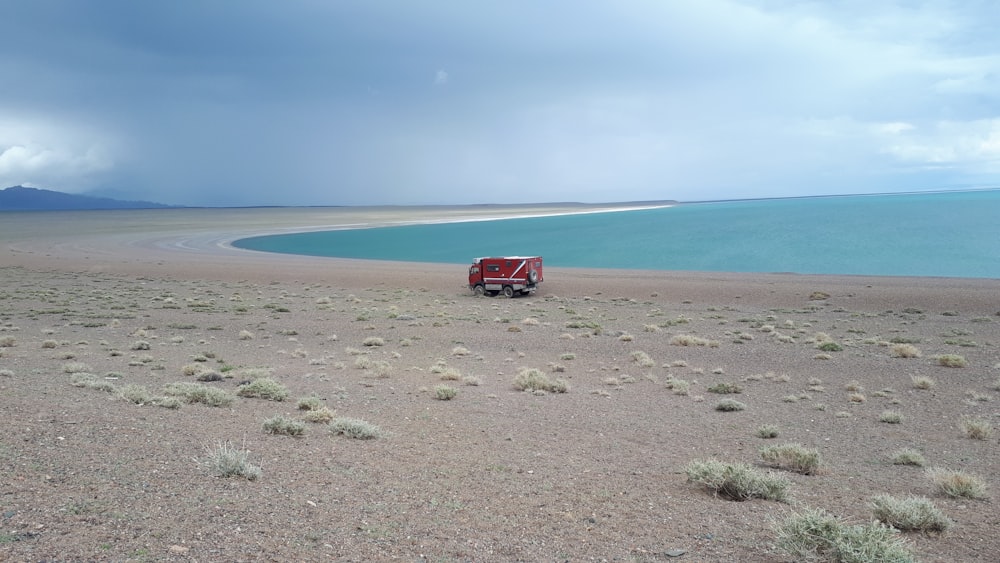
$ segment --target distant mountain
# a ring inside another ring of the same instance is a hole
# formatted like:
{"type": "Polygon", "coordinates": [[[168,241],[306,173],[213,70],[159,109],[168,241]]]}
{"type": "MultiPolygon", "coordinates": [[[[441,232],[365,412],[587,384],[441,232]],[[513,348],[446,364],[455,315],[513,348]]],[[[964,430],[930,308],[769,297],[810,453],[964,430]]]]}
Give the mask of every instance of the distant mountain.
{"type": "Polygon", "coordinates": [[[172,206],[157,203],[142,201],[127,201],[109,198],[72,194],[49,190],[18,186],[13,186],[0,191],[0,210],[90,210],[167,208],[172,206]]]}

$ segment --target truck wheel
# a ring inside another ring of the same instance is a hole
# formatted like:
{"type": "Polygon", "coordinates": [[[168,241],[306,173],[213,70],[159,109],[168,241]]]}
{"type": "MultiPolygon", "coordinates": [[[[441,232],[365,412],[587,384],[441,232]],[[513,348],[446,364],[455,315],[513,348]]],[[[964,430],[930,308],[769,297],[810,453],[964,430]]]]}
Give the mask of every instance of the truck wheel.
{"type": "Polygon", "coordinates": [[[508,298],[512,298],[514,295],[514,291],[512,287],[510,286],[504,286],[503,289],[503,294],[508,298]]]}
{"type": "Polygon", "coordinates": [[[529,273],[529,281],[532,283],[537,283],[538,279],[538,274],[536,270],[531,270],[529,273]]]}
{"type": "Polygon", "coordinates": [[[475,296],[479,297],[484,296],[485,292],[485,289],[483,285],[476,285],[473,290],[475,296]]]}

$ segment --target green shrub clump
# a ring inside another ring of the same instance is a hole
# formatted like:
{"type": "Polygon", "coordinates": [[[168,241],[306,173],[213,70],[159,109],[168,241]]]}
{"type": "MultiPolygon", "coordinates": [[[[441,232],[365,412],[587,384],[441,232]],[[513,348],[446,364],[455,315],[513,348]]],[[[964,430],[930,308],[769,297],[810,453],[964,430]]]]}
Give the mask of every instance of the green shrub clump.
{"type": "Polygon", "coordinates": [[[277,415],[265,420],[262,425],[263,431],[270,434],[276,434],[294,436],[299,436],[305,433],[306,427],[304,422],[284,417],[285,416],[277,415]]]}
{"type": "Polygon", "coordinates": [[[564,380],[560,378],[553,380],[540,370],[535,368],[523,368],[514,378],[513,385],[516,390],[541,391],[556,393],[564,393],[568,391],[568,383],[564,380]]]}
{"type": "Polygon", "coordinates": [[[773,474],[760,472],[748,464],[740,463],[726,463],[714,460],[703,461],[696,460],[689,463],[685,470],[689,482],[697,483],[717,495],[729,500],[742,501],[755,498],[785,502],[788,497],[787,491],[789,484],[787,479],[773,474]]]}
{"type": "Polygon", "coordinates": [[[910,563],[915,560],[896,530],[880,522],[861,525],[846,525],[833,516],[821,510],[806,509],[789,517],[777,526],[777,545],[790,554],[798,561],[824,561],[850,563],[880,562],[889,563],[910,563]]]}
{"type": "Polygon", "coordinates": [[[373,439],[381,436],[382,432],[377,426],[359,419],[340,417],[332,420],[328,425],[332,433],[336,435],[342,435],[354,439],[373,439]]]}
{"type": "Polygon", "coordinates": [[[275,380],[269,377],[261,377],[245,385],[241,385],[237,393],[240,397],[256,398],[260,398],[273,401],[284,401],[289,395],[288,389],[275,380]]]}
{"type": "Polygon", "coordinates": [[[179,397],[189,403],[201,403],[209,406],[218,407],[229,406],[235,399],[233,396],[221,389],[197,383],[180,382],[169,384],[163,389],[165,394],[172,397],[179,397]]]}
{"type": "Polygon", "coordinates": [[[872,499],[872,508],[874,518],[901,531],[944,532],[952,525],[952,521],[948,518],[927,498],[914,496],[903,498],[898,498],[888,495],[878,495],[872,499]]]}
{"type": "Polygon", "coordinates": [[[742,388],[738,384],[732,383],[719,383],[707,388],[708,392],[719,394],[737,394],[742,393],[742,388]]]}

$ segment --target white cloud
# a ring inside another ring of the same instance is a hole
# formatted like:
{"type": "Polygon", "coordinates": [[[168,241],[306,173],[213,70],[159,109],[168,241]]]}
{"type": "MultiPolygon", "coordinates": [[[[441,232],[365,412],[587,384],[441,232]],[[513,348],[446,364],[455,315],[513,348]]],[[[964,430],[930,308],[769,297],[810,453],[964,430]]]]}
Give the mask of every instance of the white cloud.
{"type": "Polygon", "coordinates": [[[82,127],[38,121],[0,117],[0,188],[18,184],[48,187],[65,191],[77,191],[91,187],[94,177],[114,168],[114,161],[108,148],[82,127]]]}
{"type": "Polygon", "coordinates": [[[966,166],[975,171],[992,172],[1000,172],[1000,119],[987,119],[964,122],[948,121],[939,122],[925,129],[915,130],[897,138],[883,150],[902,161],[919,164],[937,165],[966,166]]]}
{"type": "Polygon", "coordinates": [[[449,73],[443,70],[438,70],[435,75],[434,84],[437,85],[443,85],[447,84],[449,80],[449,73]]]}

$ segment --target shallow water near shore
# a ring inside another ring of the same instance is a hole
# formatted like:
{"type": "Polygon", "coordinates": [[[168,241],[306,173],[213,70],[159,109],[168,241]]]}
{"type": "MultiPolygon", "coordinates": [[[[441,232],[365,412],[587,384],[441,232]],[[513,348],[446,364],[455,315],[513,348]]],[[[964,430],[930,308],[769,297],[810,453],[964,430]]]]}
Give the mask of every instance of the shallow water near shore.
{"type": "Polygon", "coordinates": [[[233,242],[235,247],[269,252],[349,258],[448,263],[466,263],[476,256],[503,255],[544,255],[547,265],[561,267],[823,274],[1000,278],[1000,190],[753,200],[686,204],[665,208],[598,213],[341,230],[252,237],[233,242]]]}

